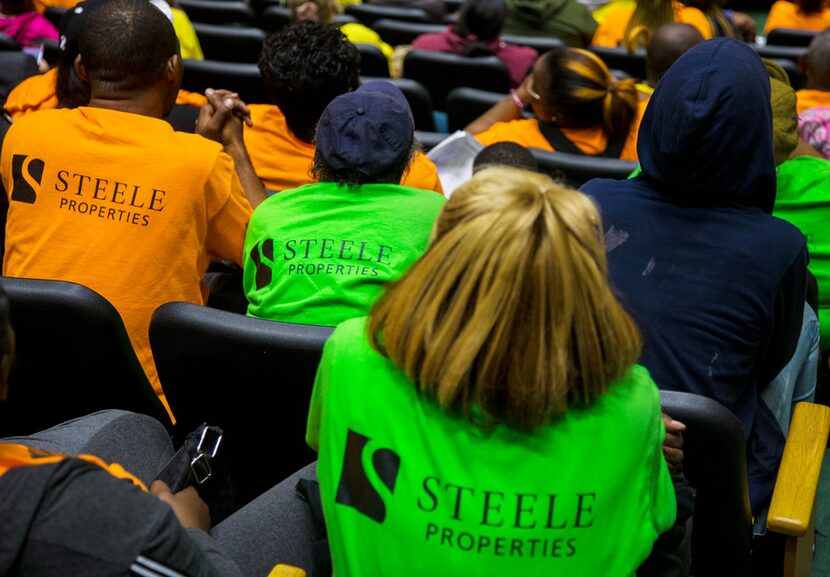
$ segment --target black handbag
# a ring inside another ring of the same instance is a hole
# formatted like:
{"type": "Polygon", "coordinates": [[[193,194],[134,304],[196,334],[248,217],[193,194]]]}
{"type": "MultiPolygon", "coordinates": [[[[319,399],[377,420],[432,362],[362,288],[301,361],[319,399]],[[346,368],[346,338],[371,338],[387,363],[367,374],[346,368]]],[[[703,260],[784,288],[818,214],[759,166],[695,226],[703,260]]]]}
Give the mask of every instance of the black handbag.
{"type": "Polygon", "coordinates": [[[230,476],[225,457],[221,450],[222,446],[223,432],[221,428],[203,423],[186,437],[183,445],[159,474],[157,478],[170,486],[172,492],[176,493],[192,485],[209,507],[212,526],[220,522],[238,509],[240,505],[240,499],[230,476]]]}

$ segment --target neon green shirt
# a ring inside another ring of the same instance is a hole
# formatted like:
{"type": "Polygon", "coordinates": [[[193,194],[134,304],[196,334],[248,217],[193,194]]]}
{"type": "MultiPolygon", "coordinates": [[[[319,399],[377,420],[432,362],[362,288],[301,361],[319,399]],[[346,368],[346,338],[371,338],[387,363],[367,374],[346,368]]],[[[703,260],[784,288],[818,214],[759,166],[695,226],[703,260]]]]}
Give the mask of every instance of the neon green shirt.
{"type": "Polygon", "coordinates": [[[243,285],[249,302],[248,315],[285,322],[334,326],[347,319],[365,315],[378,296],[384,284],[401,276],[426,250],[433,225],[445,201],[444,197],[433,192],[391,184],[371,184],[352,189],[331,183],[316,183],[275,194],[256,208],[248,226],[245,243],[243,285]]]}
{"type": "Polygon", "coordinates": [[[658,391],[645,368],[637,366],[588,409],[573,409],[546,427],[527,433],[502,425],[483,429],[425,399],[397,368],[370,347],[366,335],[366,319],[354,319],[338,326],[325,347],[314,388],[306,440],[319,451],[318,474],[335,576],[340,577],[391,575],[450,577],[465,575],[507,575],[630,576],[648,555],[657,536],[673,524],[676,512],[674,492],[661,449],[664,432],[658,391]]]}
{"type": "Polygon", "coordinates": [[[822,351],[830,348],[830,162],[824,159],[805,156],[801,156],[778,165],[776,201],[773,214],[789,222],[800,229],[805,236],[810,256],[809,270],[816,278],[819,289],[819,319],[822,351]]]}

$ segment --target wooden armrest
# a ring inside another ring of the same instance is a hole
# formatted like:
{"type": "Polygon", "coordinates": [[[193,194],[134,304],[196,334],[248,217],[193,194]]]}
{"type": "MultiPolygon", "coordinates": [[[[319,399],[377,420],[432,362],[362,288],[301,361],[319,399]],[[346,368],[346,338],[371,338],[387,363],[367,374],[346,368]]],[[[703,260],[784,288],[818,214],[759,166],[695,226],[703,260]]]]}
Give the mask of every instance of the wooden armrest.
{"type": "Polygon", "coordinates": [[[777,478],[767,521],[767,528],[775,532],[796,537],[803,537],[809,528],[814,508],[820,472],[830,430],[830,408],[813,403],[801,402],[796,405],[777,478]]]}
{"type": "Polygon", "coordinates": [[[297,567],[281,564],[277,564],[271,571],[267,577],[306,577],[306,572],[302,569],[297,567]]]}

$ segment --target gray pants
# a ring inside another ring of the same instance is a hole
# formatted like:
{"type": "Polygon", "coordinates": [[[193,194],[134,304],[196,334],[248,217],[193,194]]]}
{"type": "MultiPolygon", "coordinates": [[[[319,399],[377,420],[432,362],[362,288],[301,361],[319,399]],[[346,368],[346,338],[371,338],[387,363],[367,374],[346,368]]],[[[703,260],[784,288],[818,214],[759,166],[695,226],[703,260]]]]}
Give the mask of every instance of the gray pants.
{"type": "MultiPolygon", "coordinates": [[[[282,563],[310,570],[312,545],[315,533],[313,522],[307,504],[297,494],[295,487],[299,478],[316,479],[316,463],[312,463],[283,481],[214,527],[211,532],[215,546],[236,562],[244,575],[265,577],[275,565],[282,563]]],[[[162,425],[150,417],[118,410],[107,410],[69,421],[30,436],[4,439],[2,441],[70,454],[92,454],[108,462],[120,464],[148,486],[175,453],[169,437],[162,425]]]]}

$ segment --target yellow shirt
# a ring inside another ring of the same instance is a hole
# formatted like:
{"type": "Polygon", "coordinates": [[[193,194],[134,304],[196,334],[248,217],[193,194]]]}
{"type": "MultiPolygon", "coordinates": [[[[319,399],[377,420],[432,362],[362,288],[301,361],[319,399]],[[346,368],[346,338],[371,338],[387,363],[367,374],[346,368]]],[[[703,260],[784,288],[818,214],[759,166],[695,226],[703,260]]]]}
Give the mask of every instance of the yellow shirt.
{"type": "MultiPolygon", "coordinates": [[[[535,148],[548,151],[555,151],[539,129],[537,120],[533,118],[494,123],[488,130],[473,136],[485,146],[498,142],[513,142],[528,148],[535,148]]],[[[593,156],[601,154],[605,151],[608,141],[607,135],[601,127],[590,127],[586,128],[562,128],[561,133],[586,155],[593,156]]],[[[632,123],[620,156],[622,160],[637,161],[637,137],[641,121],[649,99],[641,98],[638,103],[637,113],[632,123]]]]}
{"type": "Polygon", "coordinates": [[[800,13],[797,5],[785,0],[778,0],[772,6],[770,10],[766,21],[764,30],[765,34],[777,28],[785,28],[820,31],[830,27],[830,8],[825,8],[821,13],[808,15],[800,13]]]}
{"type": "Polygon", "coordinates": [[[33,6],[38,13],[43,13],[47,7],[51,7],[66,8],[66,9],[73,8],[80,0],[33,0],[33,6]]]}
{"type": "Polygon", "coordinates": [[[816,107],[826,107],[830,106],[830,92],[821,90],[809,89],[801,89],[796,92],[797,102],[797,112],[799,115],[811,108],[816,107]]]}
{"type": "Polygon", "coordinates": [[[157,307],[166,302],[181,301],[204,305],[206,295],[201,284],[211,256],[242,264],[242,251],[247,224],[252,212],[230,158],[219,144],[197,135],[175,132],[166,121],[135,114],[98,108],[83,107],[38,112],[16,121],[9,129],[0,156],[0,176],[9,195],[4,276],[62,280],[81,284],[101,294],[118,309],[138,358],[161,400],[165,400],[157,375],[148,336],[149,320],[157,307]]]}
{"type": "MultiPolygon", "coordinates": [[[[292,134],[280,109],[276,105],[250,104],[253,127],[245,127],[244,138],[251,162],[257,175],[268,190],[281,191],[316,182],[311,173],[315,149],[314,145],[303,141],[292,134]]],[[[421,153],[417,153],[409,170],[400,183],[407,186],[444,193],[434,163],[421,153]]]]}
{"type": "Polygon", "coordinates": [[[184,11],[178,8],[171,8],[173,15],[173,24],[175,32],[180,44],[181,54],[183,59],[203,60],[204,56],[196,33],[188,17],[184,11]]]}
{"type": "MultiPolygon", "coordinates": [[[[622,45],[625,40],[625,32],[629,22],[635,11],[635,6],[621,5],[609,11],[595,32],[592,42],[594,46],[615,47],[622,45]]],[[[700,31],[704,39],[711,39],[713,35],[711,25],[703,12],[696,8],[687,7],[675,2],[675,21],[692,25],[700,31]]]]}
{"type": "Polygon", "coordinates": [[[32,76],[19,83],[10,93],[4,106],[15,121],[28,113],[40,110],[52,109],[58,107],[58,101],[56,93],[57,66],[44,74],[32,76]]]}

